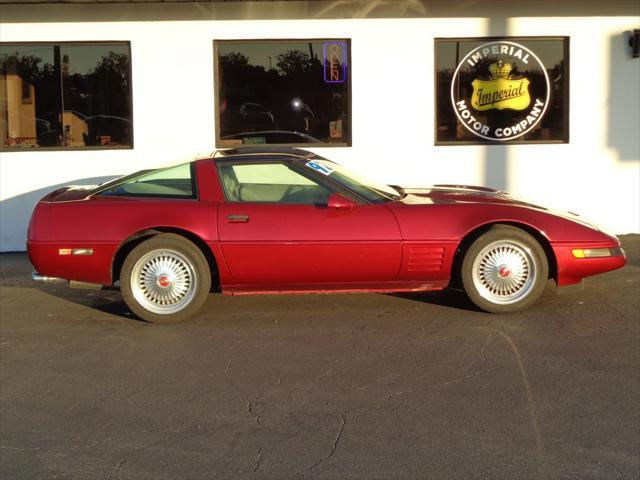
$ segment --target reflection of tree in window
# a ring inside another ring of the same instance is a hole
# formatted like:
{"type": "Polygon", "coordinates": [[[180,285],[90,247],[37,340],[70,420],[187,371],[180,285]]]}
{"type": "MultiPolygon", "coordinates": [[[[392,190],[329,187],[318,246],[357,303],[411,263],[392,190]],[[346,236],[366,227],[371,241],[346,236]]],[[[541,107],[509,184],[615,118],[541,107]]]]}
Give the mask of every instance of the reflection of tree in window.
{"type": "Polygon", "coordinates": [[[131,145],[131,105],[129,78],[130,72],[128,45],[109,46],[75,45],[24,45],[9,47],[0,47],[0,62],[2,66],[2,81],[6,85],[14,81],[14,76],[22,81],[22,99],[31,98],[31,111],[24,108],[18,110],[9,95],[3,94],[2,117],[2,147],[46,147],[54,146],[71,147],[131,145]],[[29,93],[25,85],[30,85],[29,93]]]}
{"type": "MultiPolygon", "coordinates": [[[[127,145],[131,143],[130,104],[128,79],[129,75],[129,58],[127,54],[110,51],[99,59],[94,67],[83,72],[75,72],[63,78],[64,104],[65,115],[68,119],[64,125],[79,123],[78,131],[73,136],[71,143],[75,145],[101,146],[112,145],[127,145]]],[[[70,71],[73,71],[73,56],[69,55],[70,71]]]]}
{"type": "Polygon", "coordinates": [[[255,43],[220,43],[218,63],[219,69],[218,97],[221,146],[239,143],[313,143],[326,142],[349,143],[348,117],[349,100],[347,93],[347,83],[330,84],[324,81],[324,66],[317,52],[322,55],[322,42],[283,42],[284,46],[276,42],[255,43]],[[343,121],[344,127],[330,135],[330,126],[343,121]],[[281,132],[288,132],[286,137],[281,132]]]}

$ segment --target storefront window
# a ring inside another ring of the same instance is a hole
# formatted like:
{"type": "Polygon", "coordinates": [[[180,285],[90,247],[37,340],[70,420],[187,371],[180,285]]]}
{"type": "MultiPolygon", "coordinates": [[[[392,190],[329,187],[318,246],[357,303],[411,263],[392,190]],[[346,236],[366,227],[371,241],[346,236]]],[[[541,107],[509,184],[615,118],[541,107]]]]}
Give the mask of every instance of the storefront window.
{"type": "Polygon", "coordinates": [[[435,144],[488,143],[539,143],[550,142],[565,143],[569,141],[569,38],[530,37],[524,38],[435,39],[436,121],[435,144]]]}
{"type": "Polygon", "coordinates": [[[2,149],[28,149],[48,147],[64,148],[111,147],[132,147],[132,135],[130,49],[128,43],[113,43],[85,44],[0,44],[0,144],[2,149]]]}
{"type": "Polygon", "coordinates": [[[263,144],[350,146],[351,141],[350,94],[350,40],[315,40],[216,41],[214,45],[216,59],[217,87],[216,99],[217,103],[216,144],[220,147],[263,144]]]}

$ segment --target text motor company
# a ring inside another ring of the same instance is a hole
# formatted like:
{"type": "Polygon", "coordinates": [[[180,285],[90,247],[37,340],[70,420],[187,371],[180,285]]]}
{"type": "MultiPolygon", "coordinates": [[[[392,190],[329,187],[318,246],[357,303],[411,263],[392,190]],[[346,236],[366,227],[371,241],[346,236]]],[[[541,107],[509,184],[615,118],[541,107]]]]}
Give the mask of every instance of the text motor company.
{"type": "Polygon", "coordinates": [[[520,137],[534,128],[543,117],[549,102],[550,88],[548,75],[543,64],[532,51],[517,43],[505,41],[493,41],[479,46],[467,54],[457,66],[451,84],[451,99],[454,110],[461,124],[473,134],[484,139],[494,141],[505,141],[520,137]],[[546,85],[539,85],[533,97],[530,92],[531,81],[526,75],[530,72],[542,73],[546,85]],[[472,93],[468,93],[471,89],[461,88],[461,76],[475,78],[467,85],[472,87],[472,93]]]}

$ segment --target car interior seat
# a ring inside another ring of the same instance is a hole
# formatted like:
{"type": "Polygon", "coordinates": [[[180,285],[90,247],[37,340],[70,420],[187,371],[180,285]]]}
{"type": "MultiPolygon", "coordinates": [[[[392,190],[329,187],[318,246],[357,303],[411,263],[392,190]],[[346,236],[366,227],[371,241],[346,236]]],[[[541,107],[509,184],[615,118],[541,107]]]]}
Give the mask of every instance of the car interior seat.
{"type": "Polygon", "coordinates": [[[221,177],[224,189],[226,193],[228,201],[240,201],[240,192],[239,183],[231,167],[224,167],[220,169],[221,171],[221,177]]]}

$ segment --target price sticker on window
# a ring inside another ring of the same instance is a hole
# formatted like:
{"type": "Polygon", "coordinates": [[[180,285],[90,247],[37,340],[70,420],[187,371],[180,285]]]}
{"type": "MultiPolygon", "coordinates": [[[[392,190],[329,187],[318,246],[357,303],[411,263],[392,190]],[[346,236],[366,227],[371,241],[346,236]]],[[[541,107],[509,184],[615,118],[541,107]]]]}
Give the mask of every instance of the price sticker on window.
{"type": "Polygon", "coordinates": [[[310,161],[306,163],[307,166],[327,176],[335,171],[325,166],[315,162],[311,161],[310,161]]]}

